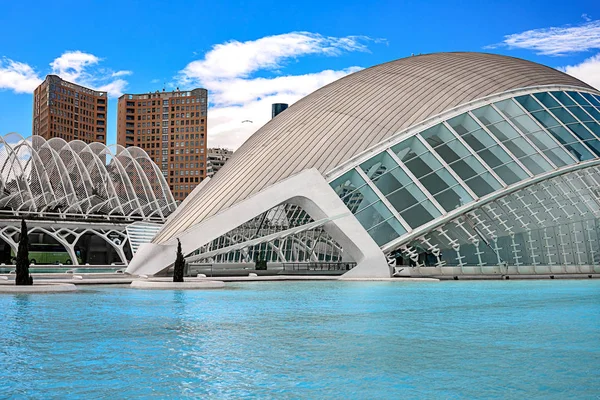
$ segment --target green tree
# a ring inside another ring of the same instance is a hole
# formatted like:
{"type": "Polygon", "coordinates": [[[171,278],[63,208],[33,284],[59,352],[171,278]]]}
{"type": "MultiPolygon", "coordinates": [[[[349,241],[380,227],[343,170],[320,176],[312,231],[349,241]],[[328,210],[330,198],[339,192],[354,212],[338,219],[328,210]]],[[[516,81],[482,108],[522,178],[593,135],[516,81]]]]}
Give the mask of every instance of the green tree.
{"type": "Polygon", "coordinates": [[[180,240],[178,239],[177,253],[175,262],[174,267],[173,282],[184,282],[184,272],[186,263],[185,262],[184,256],[182,252],[180,240]]]}
{"type": "Polygon", "coordinates": [[[26,222],[22,219],[21,227],[21,231],[18,248],[16,260],[16,279],[15,281],[16,285],[33,285],[33,279],[29,273],[29,265],[28,242],[28,234],[26,222]]]}

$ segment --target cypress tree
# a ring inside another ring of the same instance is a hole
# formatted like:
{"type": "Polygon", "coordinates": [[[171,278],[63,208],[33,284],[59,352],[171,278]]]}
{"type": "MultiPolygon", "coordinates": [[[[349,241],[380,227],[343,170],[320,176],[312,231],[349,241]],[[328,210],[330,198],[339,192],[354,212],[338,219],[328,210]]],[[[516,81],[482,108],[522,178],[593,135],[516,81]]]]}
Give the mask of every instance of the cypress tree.
{"type": "Polygon", "coordinates": [[[185,261],[184,256],[182,252],[180,240],[178,239],[177,253],[175,262],[174,267],[173,282],[184,282],[184,277],[185,261]]]}
{"type": "Polygon", "coordinates": [[[33,285],[33,279],[29,273],[29,265],[28,242],[28,234],[26,222],[22,219],[21,227],[21,231],[18,248],[16,260],[16,279],[15,281],[16,285],[33,285]]]}

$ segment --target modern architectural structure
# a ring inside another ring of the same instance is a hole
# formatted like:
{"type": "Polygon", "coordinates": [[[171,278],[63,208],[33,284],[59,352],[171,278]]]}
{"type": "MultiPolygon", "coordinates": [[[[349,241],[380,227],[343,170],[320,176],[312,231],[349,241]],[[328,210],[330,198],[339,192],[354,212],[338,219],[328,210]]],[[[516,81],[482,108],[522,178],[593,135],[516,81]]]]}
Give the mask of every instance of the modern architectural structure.
{"type": "Polygon", "coordinates": [[[208,150],[207,157],[208,161],[207,176],[212,178],[216,172],[218,172],[233,155],[233,151],[228,149],[222,148],[209,148],[208,150]]]}
{"type": "Polygon", "coordinates": [[[284,103],[276,103],[272,104],[272,118],[274,118],[282,112],[288,108],[288,104],[284,103]]]}
{"type": "Polygon", "coordinates": [[[85,143],[79,140],[67,142],[59,138],[46,139],[36,135],[26,138],[14,133],[0,138],[0,238],[3,244],[0,254],[0,261],[9,264],[11,254],[16,254],[21,218],[27,219],[33,245],[59,246],[58,252],[68,253],[66,263],[76,265],[81,263],[104,264],[115,262],[126,264],[131,255],[126,228],[134,222],[162,223],[177,207],[161,172],[144,151],[136,147],[126,148],[116,145],[108,147],[101,143],[85,143]]]}
{"type": "Polygon", "coordinates": [[[203,89],[196,89],[189,91],[167,91],[139,94],[124,94],[118,99],[117,143],[124,147],[136,146],[145,150],[153,161],[159,166],[176,200],[181,202],[206,176],[207,120],[207,91],[203,89]]]}
{"type": "Polygon", "coordinates": [[[171,265],[177,238],[191,262],[249,262],[258,257],[274,262],[312,262],[331,259],[358,263],[345,277],[388,277],[392,275],[487,274],[600,272],[600,91],[555,69],[516,58],[480,53],[441,53],[410,57],[378,65],[350,75],[317,90],[262,127],[239,148],[217,176],[194,191],[164,225],[151,244],[142,245],[127,270],[132,273],[158,273],[171,265]]]}
{"type": "Polygon", "coordinates": [[[106,144],[107,114],[107,92],[94,90],[66,81],[55,75],[48,75],[44,81],[35,90],[33,96],[33,135],[39,135],[45,139],[60,138],[67,141],[80,140],[86,143],[98,142],[106,144]]]}

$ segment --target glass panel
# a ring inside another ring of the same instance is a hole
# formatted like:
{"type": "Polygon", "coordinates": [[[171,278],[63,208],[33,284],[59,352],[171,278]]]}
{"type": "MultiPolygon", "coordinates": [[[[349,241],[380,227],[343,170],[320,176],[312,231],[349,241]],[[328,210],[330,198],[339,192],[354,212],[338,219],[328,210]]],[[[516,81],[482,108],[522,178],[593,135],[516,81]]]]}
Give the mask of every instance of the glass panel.
{"type": "Polygon", "coordinates": [[[333,181],[331,185],[343,201],[354,214],[363,227],[367,230],[377,226],[370,234],[379,245],[384,244],[407,232],[396,218],[395,219],[390,211],[381,201],[356,170],[352,170],[333,181]]]}
{"type": "Polygon", "coordinates": [[[577,142],[575,137],[567,130],[560,125],[559,122],[546,111],[538,111],[531,114],[545,127],[549,129],[547,130],[580,161],[594,158],[593,156],[581,143],[577,142]]]}
{"type": "Polygon", "coordinates": [[[584,124],[586,126],[593,132],[598,136],[600,137],[600,124],[599,124],[595,122],[588,122],[584,124]]]}
{"type": "Polygon", "coordinates": [[[355,216],[363,226],[368,225],[372,225],[372,227],[367,230],[369,234],[380,247],[400,236],[397,231],[399,229],[403,229],[400,223],[395,218],[379,221],[380,217],[380,210],[387,210],[384,204],[379,202],[364,210],[355,216]]]}
{"type": "MultiPolygon", "coordinates": [[[[510,184],[517,182],[528,177],[527,173],[517,164],[514,161],[506,152],[485,130],[480,128],[461,135],[470,147],[475,150],[482,160],[492,168],[505,183],[510,184]]],[[[466,127],[471,128],[480,126],[472,117],[467,114],[464,117],[460,116],[450,121],[451,125],[456,125],[458,129],[465,131],[466,127]]],[[[477,191],[484,192],[485,185],[480,185],[476,190],[470,185],[474,192],[480,195],[477,191]]],[[[490,174],[491,181],[489,187],[496,188],[494,183],[497,182],[490,174]]]]}
{"type": "Polygon", "coordinates": [[[449,124],[458,134],[462,136],[466,133],[480,129],[480,126],[475,121],[469,114],[465,113],[451,119],[447,121],[449,124]]]}
{"type": "Polygon", "coordinates": [[[503,118],[490,106],[485,106],[478,109],[473,110],[473,114],[486,126],[497,122],[503,121],[503,118]]]}
{"type": "Polygon", "coordinates": [[[590,106],[590,103],[585,100],[578,92],[574,92],[568,91],[570,92],[566,92],[580,105],[583,106],[590,106]]]}
{"type": "Polygon", "coordinates": [[[597,107],[600,107],[600,103],[595,97],[588,93],[581,93],[590,103],[597,107]]]}
{"type": "Polygon", "coordinates": [[[397,164],[393,158],[386,152],[384,152],[363,163],[361,167],[388,200],[410,226],[414,228],[426,223],[441,215],[440,211],[429,201],[427,197],[409,177],[397,164]]]}
{"type": "Polygon", "coordinates": [[[575,115],[581,122],[593,121],[593,119],[589,114],[584,111],[584,109],[578,106],[571,106],[573,107],[568,107],[569,111],[575,115]]]}
{"type": "MultiPolygon", "coordinates": [[[[560,124],[558,121],[547,112],[543,110],[531,113],[532,116],[541,123],[544,127],[548,128],[550,127],[559,126],[560,124]]],[[[573,140],[572,139],[570,140],[564,140],[568,143],[573,140]]]]}
{"type": "Polygon", "coordinates": [[[500,188],[500,184],[458,139],[450,131],[445,125],[441,124],[422,132],[423,137],[433,146],[435,145],[435,150],[446,163],[455,171],[458,176],[466,182],[469,186],[478,196],[482,196],[500,188]],[[483,178],[472,181],[469,180],[480,174],[484,174],[483,178]]]}
{"type": "Polygon", "coordinates": [[[515,102],[511,99],[506,99],[508,100],[501,101],[494,104],[498,109],[508,117],[513,118],[518,116],[524,114],[523,110],[515,104],[515,102]]]}
{"type": "MultiPolygon", "coordinates": [[[[383,152],[361,164],[361,168],[372,181],[375,182],[388,173],[393,170],[400,169],[400,168],[390,155],[386,152],[383,152]]],[[[393,176],[399,176],[399,182],[396,188],[411,183],[411,180],[401,170],[393,176]]],[[[386,191],[385,186],[377,185],[384,195],[393,190],[393,188],[386,191]]],[[[388,176],[386,179],[390,179],[388,176]]]]}
{"type": "Polygon", "coordinates": [[[432,220],[437,217],[441,216],[441,212],[434,206],[432,202],[427,199],[419,188],[413,183],[390,194],[387,198],[390,203],[396,208],[404,220],[413,228],[420,226],[432,220]]]}
{"type": "Polygon", "coordinates": [[[330,185],[342,200],[351,212],[355,214],[360,210],[365,208],[378,199],[369,187],[368,188],[363,178],[353,169],[333,181],[330,185]]]}
{"type": "Polygon", "coordinates": [[[393,147],[392,150],[399,157],[402,162],[406,162],[410,160],[423,154],[428,152],[427,148],[416,138],[412,137],[407,139],[393,147]]]}
{"type": "Polygon", "coordinates": [[[595,108],[591,106],[588,106],[583,108],[587,111],[597,122],[600,122],[600,112],[598,112],[595,108]]]}
{"type": "Polygon", "coordinates": [[[562,140],[569,140],[573,141],[569,144],[563,144],[563,146],[568,149],[573,156],[580,161],[582,161],[591,159],[595,158],[586,147],[582,144],[578,142],[574,142],[574,138],[572,134],[566,129],[562,127],[556,127],[552,128],[549,128],[550,133],[555,137],[562,143],[562,140]]]}
{"type": "Polygon", "coordinates": [[[546,108],[550,109],[558,107],[560,107],[559,103],[549,94],[549,93],[546,92],[542,93],[535,93],[534,95],[546,108]]]}
{"type": "Polygon", "coordinates": [[[600,143],[594,135],[587,129],[576,120],[566,109],[562,108],[557,108],[552,110],[552,112],[566,127],[580,139],[585,142],[596,155],[600,155],[600,143]]]}
{"type": "Polygon", "coordinates": [[[552,110],[551,109],[551,113],[560,120],[563,124],[567,124],[575,122],[577,122],[576,120],[566,109],[562,108],[556,108],[552,110]]]}
{"type": "Polygon", "coordinates": [[[561,91],[560,92],[556,91],[557,92],[551,92],[557,99],[559,101],[564,105],[566,106],[570,106],[575,105],[575,102],[565,93],[561,91]]]}
{"type": "Polygon", "coordinates": [[[543,108],[532,96],[528,95],[523,95],[525,96],[520,96],[515,98],[527,111],[531,112],[539,110],[542,110],[543,108]]]}
{"type": "Polygon", "coordinates": [[[391,148],[405,164],[412,173],[433,196],[446,211],[450,211],[455,208],[463,205],[473,200],[471,196],[463,189],[449,172],[443,168],[440,162],[415,138],[411,138],[391,148]]]}

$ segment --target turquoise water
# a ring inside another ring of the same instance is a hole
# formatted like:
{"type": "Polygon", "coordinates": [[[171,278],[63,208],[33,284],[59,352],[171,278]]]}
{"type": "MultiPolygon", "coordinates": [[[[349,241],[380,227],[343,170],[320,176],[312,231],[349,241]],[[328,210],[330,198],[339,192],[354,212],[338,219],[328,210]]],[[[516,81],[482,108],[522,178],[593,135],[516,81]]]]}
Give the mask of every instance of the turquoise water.
{"type": "Polygon", "coordinates": [[[439,282],[433,283],[364,282],[287,282],[230,284],[229,289],[210,291],[146,291],[106,287],[87,288],[78,293],[46,295],[0,295],[0,398],[159,398],[202,397],[223,398],[354,398],[365,399],[388,398],[514,398],[598,399],[600,392],[600,280],[552,281],[439,282]]]}

